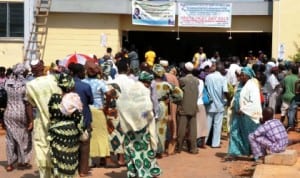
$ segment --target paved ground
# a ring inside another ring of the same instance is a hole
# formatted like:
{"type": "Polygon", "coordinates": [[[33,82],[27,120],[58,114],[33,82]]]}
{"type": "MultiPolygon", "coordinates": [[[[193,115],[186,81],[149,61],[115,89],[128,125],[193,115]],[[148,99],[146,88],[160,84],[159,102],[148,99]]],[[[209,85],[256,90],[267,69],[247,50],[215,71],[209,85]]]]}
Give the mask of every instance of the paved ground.
{"type": "MultiPolygon", "coordinates": [[[[243,157],[236,161],[228,162],[224,162],[222,158],[226,155],[228,141],[224,138],[222,141],[222,148],[213,149],[208,147],[205,149],[201,149],[197,155],[193,155],[183,152],[182,153],[167,157],[159,160],[159,164],[163,170],[163,174],[160,178],[248,178],[252,177],[255,167],[253,163],[249,157],[243,157]]],[[[33,168],[30,170],[15,170],[12,172],[6,172],[4,168],[6,165],[5,141],[5,137],[3,134],[0,138],[0,178],[38,178],[38,172],[33,160],[33,168]]],[[[97,177],[106,178],[126,178],[126,168],[112,169],[98,168],[94,168],[90,177],[99,178],[97,177]]],[[[294,142],[299,142],[300,138],[300,134],[295,132],[289,134],[290,139],[294,140],[294,142]]],[[[300,144],[295,144],[289,148],[297,149],[300,154],[300,144]]],[[[280,171],[277,166],[271,169],[275,171],[280,171]]],[[[276,176],[271,178],[277,178],[276,176]]],[[[1,130],[0,133],[1,136],[1,130]]]]}

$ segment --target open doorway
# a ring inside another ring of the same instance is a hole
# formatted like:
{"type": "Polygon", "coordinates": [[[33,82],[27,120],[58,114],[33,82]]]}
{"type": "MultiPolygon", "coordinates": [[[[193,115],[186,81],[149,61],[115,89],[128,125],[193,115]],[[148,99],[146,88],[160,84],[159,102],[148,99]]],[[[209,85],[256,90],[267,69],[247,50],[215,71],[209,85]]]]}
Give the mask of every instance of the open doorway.
{"type": "Polygon", "coordinates": [[[145,52],[150,44],[156,53],[158,57],[162,57],[166,59],[171,63],[188,61],[192,60],[193,54],[197,51],[200,46],[204,46],[204,51],[210,59],[215,51],[220,51],[219,52],[223,60],[229,56],[236,55],[242,57],[246,56],[249,50],[251,50],[254,52],[255,56],[259,50],[262,50],[269,58],[271,53],[272,37],[272,33],[233,33],[230,41],[228,33],[215,33],[209,32],[205,33],[185,32],[180,32],[180,40],[177,40],[177,32],[159,32],[137,31],[128,31],[126,40],[123,40],[123,44],[128,47],[131,44],[135,44],[138,50],[139,55],[141,61],[143,61],[145,52]]]}

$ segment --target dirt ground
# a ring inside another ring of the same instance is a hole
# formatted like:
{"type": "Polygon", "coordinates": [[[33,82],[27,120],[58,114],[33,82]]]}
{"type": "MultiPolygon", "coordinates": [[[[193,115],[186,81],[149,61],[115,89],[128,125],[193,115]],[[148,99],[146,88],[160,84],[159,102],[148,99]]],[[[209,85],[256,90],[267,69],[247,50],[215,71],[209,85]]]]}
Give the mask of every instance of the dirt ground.
{"type": "MultiPolygon", "coordinates": [[[[251,178],[254,172],[255,168],[251,159],[251,157],[242,157],[237,160],[227,162],[223,160],[226,155],[228,143],[226,136],[223,134],[221,148],[212,148],[208,147],[205,149],[201,149],[197,155],[192,155],[188,153],[184,152],[174,155],[162,158],[158,160],[159,164],[163,171],[163,175],[159,178],[247,178],[251,178]]],[[[29,170],[15,170],[12,172],[6,172],[5,169],[6,164],[5,141],[5,136],[3,131],[0,131],[0,152],[0,177],[3,178],[5,177],[10,178],[39,178],[38,170],[33,160],[32,162],[33,168],[29,170]]],[[[115,178],[122,178],[126,177],[126,168],[122,168],[114,169],[96,168],[92,169],[90,177],[115,178]]],[[[295,144],[289,146],[289,149],[296,149],[300,156],[300,133],[294,132],[290,132],[289,135],[290,140],[295,144]]]]}
{"type": "MultiPolygon", "coordinates": [[[[251,157],[243,157],[238,160],[230,162],[227,165],[227,169],[229,174],[233,176],[231,177],[238,178],[252,177],[253,174],[255,170],[255,165],[253,165],[253,163],[251,159],[251,157]]],[[[287,149],[293,149],[297,150],[298,154],[298,157],[300,157],[300,133],[296,132],[289,132],[289,140],[291,145],[289,145],[287,149]]]]}

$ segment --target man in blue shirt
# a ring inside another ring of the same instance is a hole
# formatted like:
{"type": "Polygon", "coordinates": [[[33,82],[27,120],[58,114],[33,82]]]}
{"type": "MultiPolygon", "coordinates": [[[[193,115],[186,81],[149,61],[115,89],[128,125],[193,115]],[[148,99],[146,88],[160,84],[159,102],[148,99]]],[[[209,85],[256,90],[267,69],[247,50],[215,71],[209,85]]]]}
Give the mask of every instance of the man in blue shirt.
{"type": "Polygon", "coordinates": [[[215,71],[215,66],[212,67],[212,73],[208,74],[205,80],[205,84],[213,102],[207,106],[207,118],[209,133],[208,131],[209,134],[211,129],[213,126],[212,141],[211,147],[214,148],[218,148],[220,147],[220,143],[222,124],[224,112],[224,103],[225,105],[224,95],[226,95],[228,99],[227,93],[228,95],[227,81],[225,77],[221,75],[220,71],[224,70],[224,68],[223,64],[219,63],[219,65],[218,63],[215,71]]]}
{"type": "MultiPolygon", "coordinates": [[[[88,84],[81,81],[85,76],[85,69],[83,65],[81,64],[74,64],[74,63],[69,65],[69,69],[70,69],[74,78],[75,84],[75,91],[80,97],[81,101],[83,105],[84,127],[90,132],[91,132],[91,125],[92,119],[91,112],[89,106],[91,104],[93,104],[93,97],[91,88],[88,84]]],[[[81,177],[86,176],[89,174],[89,159],[90,143],[90,139],[86,140],[88,141],[82,142],[80,143],[79,164],[79,174],[81,177]]]]}

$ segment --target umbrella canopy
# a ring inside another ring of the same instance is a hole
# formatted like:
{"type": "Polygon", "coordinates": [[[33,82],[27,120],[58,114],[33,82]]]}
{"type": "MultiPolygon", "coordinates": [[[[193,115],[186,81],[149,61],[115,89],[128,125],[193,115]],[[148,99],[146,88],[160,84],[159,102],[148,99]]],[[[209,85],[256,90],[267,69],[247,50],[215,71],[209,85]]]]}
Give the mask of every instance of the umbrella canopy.
{"type": "Polygon", "coordinates": [[[91,57],[88,55],[76,53],[74,54],[68,55],[67,57],[62,60],[62,65],[66,66],[66,68],[69,64],[74,63],[78,63],[84,65],[85,65],[86,62],[89,61],[95,62],[95,60],[91,57]]]}

